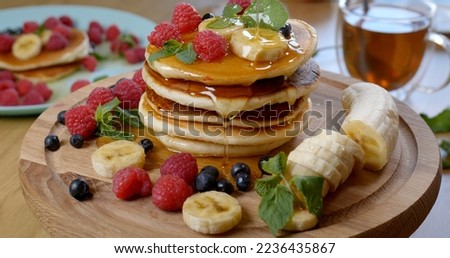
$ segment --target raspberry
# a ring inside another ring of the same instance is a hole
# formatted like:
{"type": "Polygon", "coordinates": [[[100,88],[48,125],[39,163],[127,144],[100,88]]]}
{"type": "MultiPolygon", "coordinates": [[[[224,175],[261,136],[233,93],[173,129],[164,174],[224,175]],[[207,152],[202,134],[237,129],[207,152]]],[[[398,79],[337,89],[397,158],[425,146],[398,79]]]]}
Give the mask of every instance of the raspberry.
{"type": "Polygon", "coordinates": [[[0,90],[3,90],[11,88],[15,88],[15,84],[13,80],[7,79],[0,79],[0,90]]]}
{"type": "Polygon", "coordinates": [[[164,22],[155,26],[154,30],[151,33],[147,38],[150,43],[158,47],[162,47],[165,42],[171,39],[178,40],[176,41],[181,41],[181,35],[179,30],[173,25],[169,23],[165,22],[164,22]]]}
{"type": "Polygon", "coordinates": [[[56,17],[50,16],[52,17],[48,17],[44,22],[44,27],[50,30],[54,30],[54,29],[57,25],[61,23],[56,17]]]}
{"type": "Polygon", "coordinates": [[[195,37],[193,43],[193,47],[199,58],[206,62],[211,62],[219,60],[225,56],[227,52],[228,48],[228,44],[225,38],[221,36],[217,33],[210,30],[205,30],[198,33],[195,37]]]}
{"type": "Polygon", "coordinates": [[[54,31],[51,35],[47,43],[45,44],[45,48],[48,50],[53,51],[62,49],[69,45],[69,41],[68,40],[65,36],[58,32],[54,31]]]}
{"type": "Polygon", "coordinates": [[[26,79],[22,79],[18,81],[17,81],[16,85],[16,89],[20,96],[24,96],[25,95],[30,91],[31,91],[33,87],[33,83],[30,81],[26,79]]]}
{"type": "Polygon", "coordinates": [[[104,30],[101,24],[97,21],[92,21],[89,23],[88,30],[91,29],[95,29],[101,32],[102,34],[104,31],[104,30]]]}
{"type": "Polygon", "coordinates": [[[229,0],[229,2],[227,3],[234,5],[236,4],[241,6],[242,7],[242,11],[237,14],[241,14],[251,5],[252,1],[253,0],[229,0]]]}
{"type": "Polygon", "coordinates": [[[15,40],[13,36],[6,34],[0,34],[0,53],[10,52],[12,48],[12,46],[15,40]]]}
{"type": "Polygon", "coordinates": [[[118,54],[122,53],[131,47],[130,46],[128,43],[127,43],[123,41],[119,38],[116,38],[110,42],[110,48],[111,52],[118,54]]]}
{"type": "Polygon", "coordinates": [[[63,24],[59,24],[55,27],[54,32],[58,32],[64,36],[67,40],[70,40],[72,36],[72,28],[67,26],[63,24]]]}
{"type": "Polygon", "coordinates": [[[145,170],[140,168],[134,167],[129,167],[121,169],[114,175],[112,183],[113,191],[117,198],[124,200],[134,198],[132,197],[149,196],[152,192],[152,183],[148,174],[145,170]]]}
{"type": "Polygon", "coordinates": [[[182,179],[176,176],[170,175],[164,175],[166,176],[161,176],[154,186],[152,192],[152,201],[155,206],[163,210],[170,211],[175,211],[181,209],[185,200],[194,193],[193,191],[190,185],[189,185],[182,179]]]}
{"type": "Polygon", "coordinates": [[[74,27],[74,23],[71,17],[64,15],[60,17],[59,16],[59,21],[63,24],[69,27],[74,27]]]}
{"type": "Polygon", "coordinates": [[[15,106],[19,105],[19,95],[15,89],[13,88],[7,88],[9,89],[0,90],[0,106],[15,106]]]}
{"type": "Polygon", "coordinates": [[[48,86],[46,83],[42,82],[38,82],[34,87],[35,90],[39,93],[40,93],[44,100],[45,101],[49,100],[52,95],[53,92],[52,91],[48,86]]]}
{"type": "Polygon", "coordinates": [[[14,75],[11,71],[5,70],[0,70],[0,80],[4,79],[8,79],[14,81],[14,75]]]}
{"type": "Polygon", "coordinates": [[[173,25],[177,27],[182,34],[192,32],[197,30],[199,24],[201,23],[202,19],[200,15],[195,8],[191,5],[187,3],[178,3],[175,7],[173,12],[171,21],[173,25]]]}
{"type": "Polygon", "coordinates": [[[95,131],[97,127],[96,121],[94,117],[94,110],[90,107],[86,105],[79,105],[72,108],[66,111],[65,116],[65,124],[68,130],[72,135],[77,134],[81,135],[84,139],[88,139],[95,131]]]}
{"type": "Polygon", "coordinates": [[[127,50],[123,52],[124,56],[128,63],[133,64],[141,62],[145,60],[145,49],[142,47],[136,47],[127,50]]]}
{"type": "Polygon", "coordinates": [[[179,177],[186,181],[187,184],[192,185],[198,173],[198,168],[196,159],[192,155],[188,153],[179,153],[171,156],[165,160],[160,169],[161,175],[174,175],[179,177]]]}
{"type": "Polygon", "coordinates": [[[30,91],[23,97],[22,101],[22,105],[34,105],[43,104],[45,101],[41,94],[37,91],[37,90],[33,89],[30,91]]]}
{"type": "Polygon", "coordinates": [[[121,101],[121,104],[122,108],[127,109],[134,109],[138,107],[141,95],[143,93],[139,85],[138,85],[133,81],[129,79],[120,79],[116,84],[112,91],[115,96],[121,101]]]}
{"type": "Polygon", "coordinates": [[[97,61],[95,57],[90,55],[84,57],[81,62],[83,67],[88,71],[91,72],[95,71],[95,70],[97,66],[97,61]]]}
{"type": "Polygon", "coordinates": [[[103,105],[115,98],[115,97],[112,92],[109,88],[99,87],[95,87],[89,95],[86,101],[86,104],[95,110],[100,104],[103,105]]]}
{"type": "Polygon", "coordinates": [[[23,33],[33,33],[37,31],[39,27],[39,24],[37,22],[33,21],[27,21],[23,24],[22,28],[23,26],[22,30],[23,28],[23,33]]]}
{"type": "Polygon", "coordinates": [[[121,32],[117,25],[114,24],[110,26],[106,29],[106,39],[110,42],[116,39],[120,36],[121,32]]]}
{"type": "Polygon", "coordinates": [[[145,92],[147,87],[147,85],[145,81],[143,80],[142,73],[142,69],[138,69],[134,74],[132,80],[138,84],[141,88],[142,92],[145,92]]]}
{"type": "Polygon", "coordinates": [[[80,79],[76,81],[71,85],[70,92],[73,92],[77,90],[90,84],[91,82],[88,80],[82,79],[80,79]]]}

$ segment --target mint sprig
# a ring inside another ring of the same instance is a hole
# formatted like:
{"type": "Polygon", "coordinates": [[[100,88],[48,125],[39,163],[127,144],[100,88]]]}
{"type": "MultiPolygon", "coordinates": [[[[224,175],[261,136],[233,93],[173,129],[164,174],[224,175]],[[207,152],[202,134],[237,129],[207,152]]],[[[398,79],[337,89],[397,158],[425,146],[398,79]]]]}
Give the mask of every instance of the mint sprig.
{"type": "Polygon", "coordinates": [[[95,119],[98,125],[98,135],[107,137],[118,140],[124,139],[125,140],[133,140],[135,136],[130,133],[125,131],[124,129],[127,125],[138,128],[144,127],[140,120],[139,112],[136,110],[125,110],[120,107],[120,99],[115,98],[104,105],[99,105],[96,110],[95,115],[95,119]]]}
{"type": "Polygon", "coordinates": [[[293,176],[289,182],[284,175],[286,171],[287,157],[283,151],[266,161],[262,163],[262,169],[272,175],[256,180],[255,187],[256,192],[261,196],[261,201],[259,207],[259,216],[268,226],[273,235],[276,235],[286,224],[294,213],[294,205],[300,205],[304,208],[307,208],[309,212],[321,218],[323,211],[322,192],[322,188],[324,180],[321,176],[293,176]],[[298,190],[301,195],[301,199],[293,191],[294,189],[298,190]]]}
{"type": "Polygon", "coordinates": [[[163,45],[162,49],[148,56],[148,61],[151,63],[161,58],[172,56],[176,56],[177,59],[182,62],[188,64],[192,64],[197,59],[197,55],[193,48],[192,43],[184,44],[176,40],[171,39],[171,40],[166,41],[163,45]]]}
{"type": "Polygon", "coordinates": [[[239,20],[238,13],[242,12],[242,8],[240,5],[236,4],[227,4],[224,9],[221,17],[219,17],[215,20],[207,25],[206,27],[210,29],[223,29],[229,27],[234,24],[239,20]]]}

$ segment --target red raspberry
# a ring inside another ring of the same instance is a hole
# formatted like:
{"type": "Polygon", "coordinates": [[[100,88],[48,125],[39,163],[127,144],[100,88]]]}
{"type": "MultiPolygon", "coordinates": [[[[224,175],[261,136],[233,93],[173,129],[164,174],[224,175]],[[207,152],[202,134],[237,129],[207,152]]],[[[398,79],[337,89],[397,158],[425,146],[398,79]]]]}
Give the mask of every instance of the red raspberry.
{"type": "Polygon", "coordinates": [[[37,90],[33,89],[30,91],[23,97],[22,101],[22,105],[34,105],[43,104],[45,101],[41,94],[37,91],[37,90]]]}
{"type": "Polygon", "coordinates": [[[88,36],[91,43],[97,45],[101,43],[102,41],[102,33],[99,29],[95,28],[92,28],[87,31],[88,36]]]}
{"type": "Polygon", "coordinates": [[[74,27],[74,23],[71,17],[64,15],[60,17],[59,18],[60,22],[65,25],[69,27],[74,27]]]}
{"type": "Polygon", "coordinates": [[[97,123],[94,117],[94,110],[90,107],[86,105],[80,105],[71,108],[65,112],[65,124],[68,130],[72,135],[76,134],[80,134],[84,139],[88,139],[95,131],[97,127],[97,123]]]}
{"type": "Polygon", "coordinates": [[[176,41],[181,41],[181,35],[179,30],[173,25],[169,23],[165,22],[158,24],[147,38],[150,43],[158,47],[162,47],[165,42],[171,39],[178,40],[176,41]]]}
{"type": "Polygon", "coordinates": [[[185,200],[194,193],[190,185],[187,184],[184,180],[179,177],[172,175],[166,175],[161,177],[156,183],[153,188],[152,193],[152,201],[155,206],[163,210],[170,211],[175,211],[181,209],[185,200]]]}
{"type": "Polygon", "coordinates": [[[17,91],[13,88],[7,88],[9,89],[0,90],[0,106],[15,106],[19,105],[19,95],[17,91]]]}
{"type": "Polygon", "coordinates": [[[145,170],[140,168],[134,167],[130,167],[121,169],[114,175],[112,183],[113,191],[117,198],[124,200],[133,198],[134,197],[149,196],[152,192],[152,183],[148,174],[145,170]]]}
{"type": "Polygon", "coordinates": [[[251,5],[252,1],[253,0],[229,0],[229,2],[227,3],[234,5],[236,4],[241,6],[242,7],[242,11],[238,13],[241,14],[251,5]]]}
{"type": "Polygon", "coordinates": [[[44,100],[45,101],[49,100],[52,95],[53,92],[52,91],[48,86],[46,83],[42,82],[38,82],[34,87],[35,90],[39,93],[40,93],[44,100]]]}
{"type": "Polygon", "coordinates": [[[138,69],[134,74],[132,80],[138,84],[141,88],[142,92],[144,92],[146,91],[147,85],[142,76],[142,69],[138,69]]]}
{"type": "Polygon", "coordinates": [[[7,79],[0,79],[0,91],[3,90],[11,88],[15,88],[16,86],[15,82],[13,80],[7,79]]]}
{"type": "Polygon", "coordinates": [[[117,25],[114,24],[110,26],[106,29],[106,39],[110,42],[116,39],[120,36],[121,32],[117,25]]]}
{"type": "Polygon", "coordinates": [[[5,70],[0,70],[0,80],[4,79],[8,79],[14,81],[14,75],[11,71],[5,70]]]}
{"type": "Polygon", "coordinates": [[[130,45],[127,43],[123,41],[119,38],[116,38],[110,42],[110,48],[111,52],[118,54],[122,54],[125,51],[130,48],[130,45]]]}
{"type": "Polygon", "coordinates": [[[197,30],[199,24],[201,23],[202,19],[200,15],[195,8],[191,5],[187,3],[178,3],[175,7],[173,12],[171,21],[173,25],[177,27],[182,34],[192,32],[197,30]]]}
{"type": "Polygon", "coordinates": [[[89,95],[86,101],[86,104],[95,110],[100,104],[103,105],[115,98],[115,97],[112,92],[111,89],[102,87],[95,87],[89,95]]]}
{"type": "Polygon", "coordinates": [[[91,29],[95,29],[99,30],[103,35],[104,30],[102,26],[99,22],[94,20],[95,21],[92,21],[89,23],[88,30],[91,29]]]}
{"type": "Polygon", "coordinates": [[[90,84],[91,82],[88,80],[82,79],[80,79],[76,81],[71,85],[70,92],[73,92],[77,90],[90,84]]]}
{"type": "Polygon", "coordinates": [[[200,59],[206,62],[210,62],[217,61],[223,58],[227,53],[228,48],[228,44],[225,38],[221,36],[217,33],[210,30],[205,30],[198,33],[195,37],[193,42],[193,46],[195,51],[200,59]]]}
{"type": "Polygon", "coordinates": [[[139,85],[137,85],[134,81],[125,78],[118,81],[113,89],[113,93],[121,102],[121,104],[122,108],[127,109],[134,109],[138,107],[141,96],[143,92],[142,91],[139,85]]]}
{"type": "Polygon", "coordinates": [[[62,49],[69,45],[69,41],[68,40],[65,36],[58,32],[54,31],[51,35],[49,39],[45,45],[45,48],[48,50],[53,51],[62,49]]]}
{"type": "Polygon", "coordinates": [[[59,24],[55,27],[54,32],[58,32],[64,36],[67,40],[70,40],[72,36],[72,28],[67,26],[63,24],[59,24]]]}
{"type": "Polygon", "coordinates": [[[192,155],[188,153],[178,153],[171,156],[165,160],[160,169],[161,175],[174,175],[179,177],[186,181],[187,184],[192,185],[198,173],[198,168],[196,159],[192,155]]]}
{"type": "Polygon", "coordinates": [[[25,79],[20,79],[22,80],[17,81],[16,85],[16,89],[20,96],[24,96],[25,95],[30,91],[31,91],[33,87],[33,83],[29,80],[25,79]]]}
{"type": "Polygon", "coordinates": [[[44,22],[44,27],[50,30],[54,30],[54,29],[57,25],[61,23],[56,17],[50,16],[52,17],[48,17],[44,22]]]}
{"type": "Polygon", "coordinates": [[[123,52],[124,56],[128,63],[133,64],[141,62],[145,60],[145,48],[141,47],[136,47],[127,50],[123,52]]]}
{"type": "Polygon", "coordinates": [[[84,57],[81,62],[83,67],[88,71],[91,72],[95,71],[97,66],[97,61],[95,57],[91,55],[87,55],[89,56],[84,57]]]}
{"type": "Polygon", "coordinates": [[[23,33],[33,33],[38,30],[39,26],[39,24],[37,22],[33,21],[26,21],[23,25],[23,33]]]}
{"type": "Polygon", "coordinates": [[[12,46],[15,40],[13,36],[6,34],[0,34],[0,53],[3,53],[10,52],[12,48],[12,46]]]}

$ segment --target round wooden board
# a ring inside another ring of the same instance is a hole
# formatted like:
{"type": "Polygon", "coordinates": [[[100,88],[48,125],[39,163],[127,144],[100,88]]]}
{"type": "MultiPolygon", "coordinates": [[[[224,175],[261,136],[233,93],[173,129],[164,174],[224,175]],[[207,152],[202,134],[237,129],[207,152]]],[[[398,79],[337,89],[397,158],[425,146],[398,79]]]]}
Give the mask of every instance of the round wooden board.
{"type": "MultiPolygon", "coordinates": [[[[51,107],[39,116],[29,130],[24,139],[20,155],[20,178],[25,199],[32,210],[50,235],[57,237],[205,237],[191,230],[183,222],[181,212],[164,212],[153,206],[150,197],[137,199],[132,201],[123,201],[116,199],[111,189],[111,181],[96,175],[92,168],[90,160],[91,153],[97,148],[97,140],[91,140],[81,149],[74,149],[68,142],[70,136],[65,127],[55,122],[57,114],[84,100],[93,87],[102,86],[107,87],[113,84],[121,77],[131,77],[132,73],[121,76],[105,79],[71,94],[51,107]],[[68,194],[68,186],[71,180],[80,176],[85,177],[93,191],[93,198],[87,201],[79,202],[68,194]],[[61,140],[61,149],[55,152],[44,151],[43,140],[50,133],[58,135],[61,140]]],[[[406,105],[397,100],[400,116],[400,132],[396,148],[389,162],[382,171],[372,172],[363,170],[353,173],[349,178],[336,192],[328,194],[324,200],[324,214],[317,228],[304,232],[282,234],[286,237],[407,237],[417,229],[431,209],[436,199],[440,186],[441,174],[439,150],[434,136],[422,119],[406,105]]],[[[312,131],[338,125],[339,115],[342,111],[340,99],[342,89],[356,80],[323,71],[319,87],[311,96],[313,102],[312,115],[308,129],[312,131]]],[[[235,191],[234,195],[243,206],[243,219],[237,227],[218,237],[272,237],[267,227],[257,214],[259,196],[253,191],[244,193],[235,191]]],[[[157,143],[154,150],[147,155],[145,168],[149,171],[153,182],[158,178],[158,168],[170,153],[157,143]]],[[[280,148],[288,153],[308,135],[304,134],[280,148]]],[[[221,159],[207,158],[198,158],[199,167],[208,164],[222,165],[221,159]]],[[[258,171],[257,166],[258,156],[242,159],[251,165],[252,171],[258,171]]],[[[227,164],[232,164],[234,160],[230,159],[227,164]]]]}

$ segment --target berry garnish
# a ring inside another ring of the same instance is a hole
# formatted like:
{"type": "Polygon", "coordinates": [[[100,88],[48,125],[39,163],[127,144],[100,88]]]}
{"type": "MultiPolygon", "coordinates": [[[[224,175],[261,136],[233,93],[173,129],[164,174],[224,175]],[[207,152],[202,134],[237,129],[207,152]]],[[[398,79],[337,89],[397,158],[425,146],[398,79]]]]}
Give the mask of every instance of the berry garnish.
{"type": "Polygon", "coordinates": [[[81,62],[82,66],[88,71],[91,72],[95,71],[95,70],[97,66],[97,60],[94,56],[90,55],[88,55],[82,59],[81,62]]]}
{"type": "Polygon", "coordinates": [[[215,17],[214,14],[210,13],[207,13],[202,16],[202,21],[205,20],[215,17]]]}
{"type": "Polygon", "coordinates": [[[23,97],[21,105],[36,105],[41,104],[45,102],[44,97],[35,89],[33,89],[30,91],[23,97]]]}
{"type": "Polygon", "coordinates": [[[53,93],[53,91],[49,88],[47,84],[43,82],[39,82],[35,84],[34,89],[43,97],[44,101],[45,101],[49,100],[53,93]]]}
{"type": "Polygon", "coordinates": [[[214,175],[204,171],[198,174],[195,180],[195,186],[198,192],[202,192],[214,190],[216,189],[217,182],[216,184],[216,178],[214,175]]]}
{"type": "Polygon", "coordinates": [[[125,109],[134,109],[138,107],[141,96],[143,92],[142,91],[140,86],[136,84],[133,80],[125,78],[118,81],[115,86],[112,90],[113,94],[121,101],[121,106],[125,109]]]}
{"type": "Polygon", "coordinates": [[[212,175],[215,179],[217,179],[219,175],[219,172],[217,168],[213,166],[209,165],[208,165],[204,167],[200,170],[200,173],[208,173],[212,175]]]}
{"type": "Polygon", "coordinates": [[[181,209],[185,200],[194,193],[193,191],[190,185],[189,185],[181,178],[177,176],[173,175],[163,175],[156,183],[153,188],[152,193],[152,201],[155,206],[163,210],[170,211],[175,211],[181,209]]]}
{"type": "Polygon", "coordinates": [[[202,19],[200,15],[195,8],[191,5],[187,3],[178,3],[175,7],[173,12],[171,21],[174,26],[178,28],[181,34],[192,32],[197,30],[199,24],[201,23],[202,19]]]}
{"type": "Polygon", "coordinates": [[[39,28],[39,24],[37,22],[33,21],[26,21],[25,23],[24,21],[23,28],[23,33],[32,33],[36,32],[39,28]]]}
{"type": "Polygon", "coordinates": [[[228,48],[228,44],[225,38],[213,31],[209,30],[205,30],[198,33],[195,37],[193,41],[193,47],[198,57],[202,60],[206,62],[211,62],[219,60],[223,58],[227,54],[228,48]]]}
{"type": "Polygon", "coordinates": [[[151,44],[158,47],[162,47],[164,43],[171,39],[179,41],[181,41],[181,34],[177,27],[169,23],[165,22],[164,22],[155,26],[154,30],[151,33],[147,38],[150,43],[151,44]]]}
{"type": "Polygon", "coordinates": [[[68,130],[72,135],[77,134],[81,135],[85,140],[92,136],[95,131],[97,127],[97,123],[94,117],[94,110],[90,107],[86,105],[80,105],[70,108],[65,114],[65,124],[68,130]]]}
{"type": "Polygon", "coordinates": [[[84,79],[80,79],[73,82],[73,84],[71,86],[70,91],[73,92],[90,84],[91,82],[88,80],[84,79]]]}
{"type": "Polygon", "coordinates": [[[60,142],[58,136],[54,135],[49,135],[45,138],[44,142],[45,148],[46,149],[50,151],[57,151],[60,147],[60,142]]]}
{"type": "Polygon", "coordinates": [[[0,106],[15,106],[19,105],[19,95],[15,89],[13,88],[6,88],[8,89],[1,90],[0,93],[0,106]]]}
{"type": "Polygon", "coordinates": [[[279,31],[283,36],[285,39],[289,39],[291,38],[292,28],[290,24],[291,23],[286,23],[284,26],[279,29],[279,31]]]}
{"type": "Polygon", "coordinates": [[[30,91],[31,91],[33,87],[33,83],[29,80],[25,79],[20,79],[16,84],[16,89],[20,96],[24,96],[25,95],[30,91]]]}
{"type": "Polygon", "coordinates": [[[251,175],[247,173],[241,173],[238,173],[235,178],[236,182],[236,187],[241,191],[246,191],[250,190],[251,186],[251,175]]]}
{"type": "Polygon", "coordinates": [[[125,58],[129,64],[133,64],[141,62],[145,60],[145,48],[141,47],[133,47],[135,48],[131,48],[124,51],[123,54],[125,58]]]}
{"type": "Polygon", "coordinates": [[[66,111],[64,110],[65,111],[60,111],[57,115],[57,122],[63,125],[65,125],[65,115],[66,111]]]}
{"type": "Polygon", "coordinates": [[[73,136],[72,134],[69,140],[70,144],[74,147],[76,148],[80,148],[82,147],[84,143],[84,139],[81,135],[77,134],[74,134],[73,136]]]}
{"type": "Polygon", "coordinates": [[[121,169],[114,175],[113,180],[113,191],[117,198],[125,200],[130,199],[136,197],[147,196],[151,194],[152,190],[152,183],[148,174],[144,169],[135,167],[130,167],[121,169]]]}
{"type": "Polygon", "coordinates": [[[251,175],[251,171],[249,166],[245,163],[241,162],[238,162],[232,165],[230,172],[231,171],[232,178],[236,178],[238,174],[244,173],[243,174],[251,175]]]}
{"type": "Polygon", "coordinates": [[[220,179],[222,180],[217,181],[216,191],[224,192],[230,195],[234,192],[234,188],[232,184],[228,181],[224,179],[220,179]]]}
{"type": "Polygon", "coordinates": [[[146,153],[152,150],[154,146],[152,141],[149,139],[145,138],[143,139],[139,142],[140,146],[142,146],[144,149],[145,153],[146,153]]]}
{"type": "Polygon", "coordinates": [[[53,30],[57,25],[61,23],[56,17],[51,16],[47,18],[46,19],[44,22],[44,26],[46,29],[53,30]]]}
{"type": "Polygon", "coordinates": [[[88,97],[86,101],[86,104],[95,110],[98,106],[99,105],[103,105],[115,98],[114,94],[112,93],[111,89],[102,87],[95,87],[91,92],[88,97]]]}
{"type": "Polygon", "coordinates": [[[112,25],[110,25],[106,30],[106,40],[110,41],[110,42],[116,39],[120,36],[121,32],[118,26],[114,24],[112,25]]]}
{"type": "Polygon", "coordinates": [[[0,34],[0,53],[4,52],[2,53],[10,52],[12,48],[12,46],[15,40],[14,37],[8,34],[0,34]]]}
{"type": "Polygon", "coordinates": [[[142,69],[138,69],[134,74],[132,78],[132,80],[138,84],[141,88],[142,92],[145,92],[147,87],[147,85],[144,80],[142,76],[142,69]]]}
{"type": "Polygon", "coordinates": [[[60,22],[65,25],[69,27],[73,27],[74,26],[74,22],[73,22],[72,18],[66,15],[62,15],[64,16],[59,17],[60,22]]]}
{"type": "Polygon", "coordinates": [[[92,193],[90,192],[90,188],[88,184],[83,180],[79,178],[72,180],[69,186],[69,192],[71,196],[80,201],[86,200],[92,197],[92,193]]]}
{"type": "Polygon", "coordinates": [[[193,184],[198,173],[197,161],[191,154],[187,153],[178,153],[171,156],[165,160],[160,169],[161,175],[174,175],[179,177],[185,180],[187,184],[191,185],[193,184]]]}
{"type": "Polygon", "coordinates": [[[236,4],[241,6],[242,7],[242,11],[237,14],[241,14],[251,5],[252,1],[253,0],[229,0],[229,2],[228,3],[232,5],[236,5],[236,4]]]}

